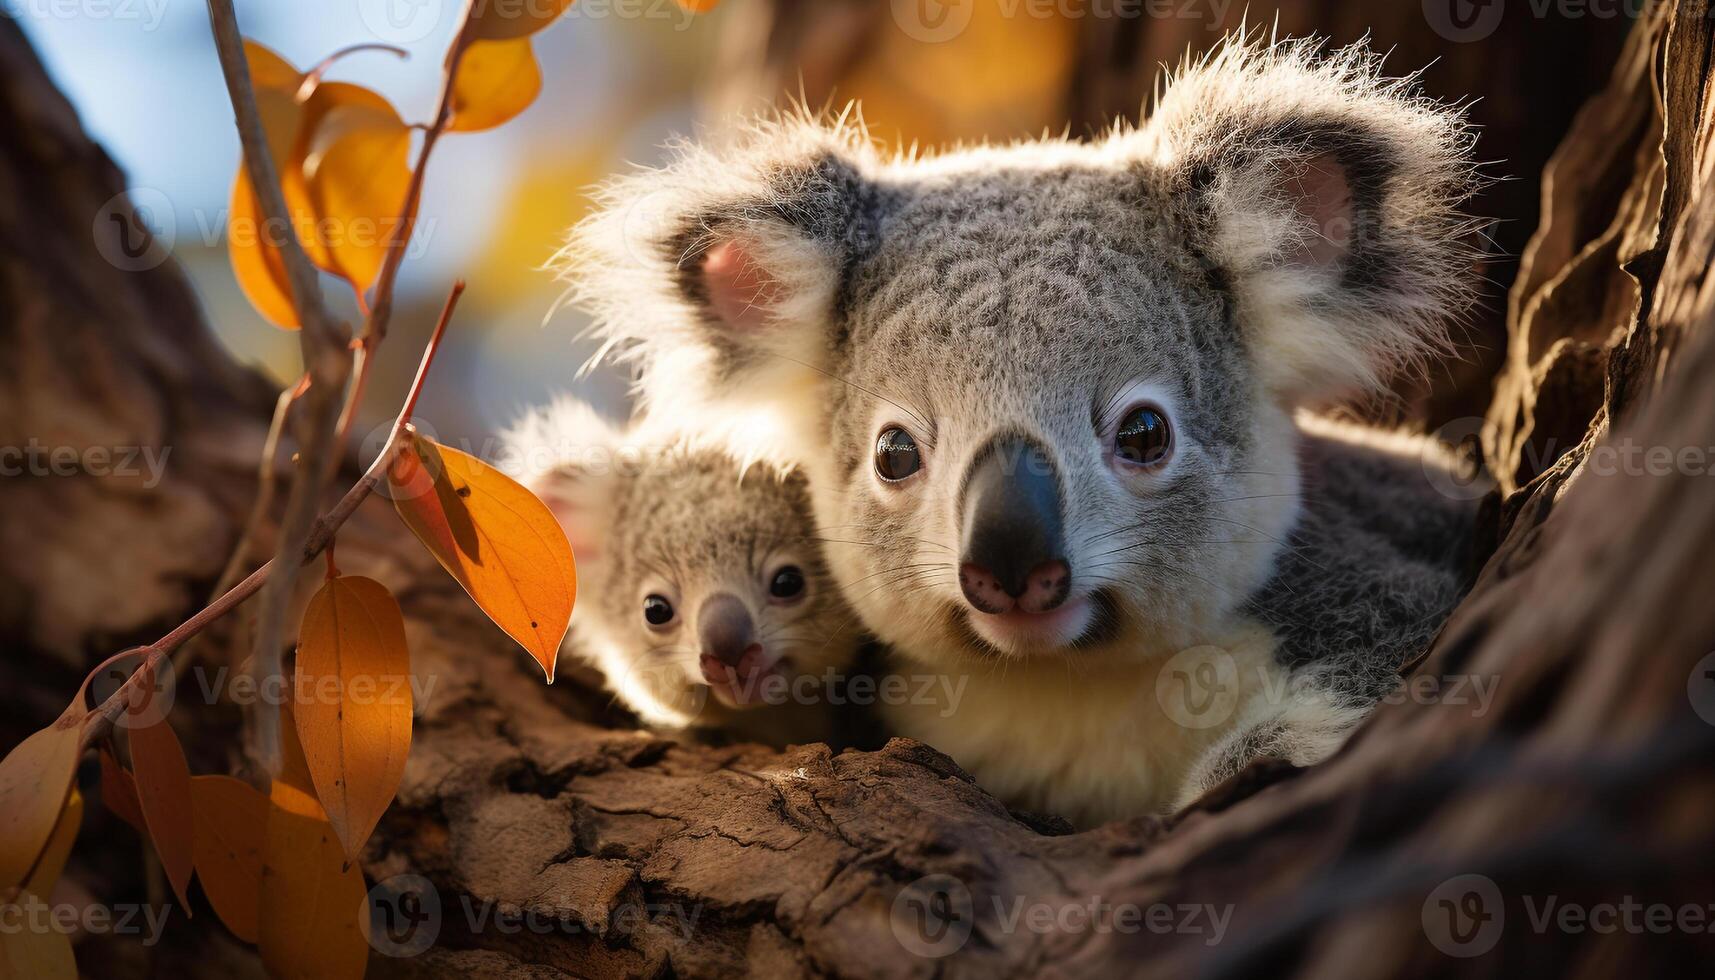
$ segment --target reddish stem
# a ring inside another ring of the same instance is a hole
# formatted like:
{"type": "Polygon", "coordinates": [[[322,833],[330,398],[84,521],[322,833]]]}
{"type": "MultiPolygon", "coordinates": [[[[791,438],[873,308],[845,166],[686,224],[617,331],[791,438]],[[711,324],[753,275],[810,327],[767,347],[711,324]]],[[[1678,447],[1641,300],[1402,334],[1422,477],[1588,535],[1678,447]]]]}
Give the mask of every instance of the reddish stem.
{"type": "Polygon", "coordinates": [[[419,368],[395,425],[396,431],[411,421],[427,375],[439,346],[443,335],[466,284],[461,278],[455,281],[444,304],[433,333],[426,347],[419,368]]]}

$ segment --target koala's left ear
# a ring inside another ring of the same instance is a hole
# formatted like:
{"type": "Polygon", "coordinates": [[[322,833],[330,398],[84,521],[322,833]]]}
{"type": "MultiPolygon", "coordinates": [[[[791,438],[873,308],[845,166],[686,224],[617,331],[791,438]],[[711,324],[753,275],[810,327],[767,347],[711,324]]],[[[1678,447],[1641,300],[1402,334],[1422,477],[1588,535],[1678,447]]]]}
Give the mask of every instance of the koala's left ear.
{"type": "Polygon", "coordinates": [[[1156,111],[1140,133],[1191,207],[1192,242],[1230,287],[1261,377],[1278,399],[1293,405],[1381,390],[1390,375],[1449,348],[1448,326],[1468,311],[1477,294],[1475,226],[1459,210],[1478,184],[1470,156],[1474,137],[1459,110],[1416,93],[1411,79],[1384,79],[1378,57],[1359,45],[1325,55],[1308,40],[1266,44],[1237,36],[1202,62],[1186,66],[1169,85],[1156,111]]]}
{"type": "Polygon", "coordinates": [[[617,424],[577,398],[563,394],[527,412],[502,434],[498,465],[540,498],[559,522],[573,548],[580,569],[586,570],[602,559],[612,527],[613,495],[617,474],[622,471],[628,451],[625,434],[617,424]]]}
{"type": "Polygon", "coordinates": [[[591,313],[605,348],[644,364],[641,393],[650,408],[671,406],[679,415],[718,404],[728,425],[737,405],[811,387],[807,382],[828,368],[840,337],[836,316],[845,274],[864,240],[870,185],[865,175],[875,156],[861,131],[800,116],[761,123],[723,146],[681,142],[671,163],[614,181],[601,192],[596,211],[576,227],[560,258],[561,276],[572,285],[571,299],[591,313]]]}

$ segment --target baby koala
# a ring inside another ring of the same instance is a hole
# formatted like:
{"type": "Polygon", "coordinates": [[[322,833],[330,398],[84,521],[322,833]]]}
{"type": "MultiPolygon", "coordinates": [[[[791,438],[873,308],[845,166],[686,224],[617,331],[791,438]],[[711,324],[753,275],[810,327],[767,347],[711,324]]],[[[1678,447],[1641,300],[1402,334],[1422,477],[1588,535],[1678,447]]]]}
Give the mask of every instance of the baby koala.
{"type": "Polygon", "coordinates": [[[818,684],[851,666],[864,635],[822,564],[803,476],[761,462],[744,464],[725,451],[642,425],[621,431],[583,403],[563,397],[529,414],[506,434],[508,467],[547,504],[563,525],[576,554],[579,588],[567,650],[597,668],[618,698],[648,724],[668,729],[717,728],[771,744],[829,739],[836,726],[818,684]]]}

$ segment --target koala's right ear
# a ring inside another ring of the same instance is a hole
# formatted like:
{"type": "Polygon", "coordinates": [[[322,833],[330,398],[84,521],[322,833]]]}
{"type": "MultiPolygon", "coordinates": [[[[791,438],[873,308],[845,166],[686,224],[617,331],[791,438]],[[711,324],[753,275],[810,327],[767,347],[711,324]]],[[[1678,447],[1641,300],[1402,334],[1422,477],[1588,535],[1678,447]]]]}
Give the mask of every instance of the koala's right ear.
{"type": "Polygon", "coordinates": [[[577,226],[557,259],[561,277],[570,284],[569,300],[594,316],[593,332],[605,341],[602,351],[641,365],[641,395],[651,408],[664,402],[680,407],[744,405],[748,393],[805,390],[832,364],[845,271],[868,239],[874,191],[868,178],[876,153],[859,131],[797,117],[759,125],[728,146],[716,149],[681,141],[669,166],[618,179],[599,192],[596,211],[577,226]]]}

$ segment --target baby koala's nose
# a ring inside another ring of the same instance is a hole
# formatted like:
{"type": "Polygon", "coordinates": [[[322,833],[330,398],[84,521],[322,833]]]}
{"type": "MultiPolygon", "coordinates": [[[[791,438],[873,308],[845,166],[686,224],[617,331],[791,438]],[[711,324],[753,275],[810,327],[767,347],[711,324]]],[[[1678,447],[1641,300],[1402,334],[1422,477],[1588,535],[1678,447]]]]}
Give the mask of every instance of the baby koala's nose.
{"type": "Polygon", "coordinates": [[[697,626],[701,657],[711,658],[728,667],[738,669],[748,653],[754,655],[760,653],[761,647],[755,640],[754,626],[749,612],[741,600],[730,593],[717,593],[704,600],[697,615],[697,626]]]}

